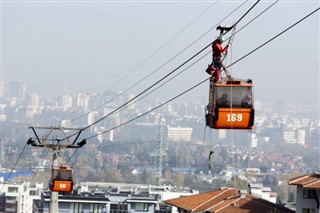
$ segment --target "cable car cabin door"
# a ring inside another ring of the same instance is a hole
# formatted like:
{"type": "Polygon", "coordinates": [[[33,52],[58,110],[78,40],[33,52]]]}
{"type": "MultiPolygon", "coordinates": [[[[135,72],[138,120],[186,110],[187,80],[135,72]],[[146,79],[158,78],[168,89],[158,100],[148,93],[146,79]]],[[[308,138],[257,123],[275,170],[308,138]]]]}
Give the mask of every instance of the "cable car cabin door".
{"type": "Polygon", "coordinates": [[[56,167],[52,169],[52,173],[51,186],[51,191],[58,192],[72,192],[73,188],[73,181],[72,177],[73,169],[69,167],[56,167]]]}
{"type": "Polygon", "coordinates": [[[252,94],[253,96],[253,85],[251,81],[232,80],[234,81],[223,81],[218,83],[210,82],[209,100],[209,104],[207,107],[208,112],[206,115],[206,125],[212,128],[219,129],[252,129],[254,124],[254,112],[252,94]]]}

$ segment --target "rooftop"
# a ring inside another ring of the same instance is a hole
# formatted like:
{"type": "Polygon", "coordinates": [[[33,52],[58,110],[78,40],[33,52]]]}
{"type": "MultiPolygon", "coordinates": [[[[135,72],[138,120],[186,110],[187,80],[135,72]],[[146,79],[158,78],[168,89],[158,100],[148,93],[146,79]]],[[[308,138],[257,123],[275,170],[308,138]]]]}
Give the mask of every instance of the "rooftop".
{"type": "Polygon", "coordinates": [[[289,180],[289,185],[299,185],[303,187],[304,188],[309,188],[320,189],[320,174],[314,173],[316,174],[309,174],[296,177],[289,180]]]}
{"type": "Polygon", "coordinates": [[[289,213],[293,213],[294,211],[277,204],[275,204],[257,197],[250,194],[241,194],[239,190],[234,188],[227,188],[224,189],[202,193],[196,195],[192,195],[184,197],[177,198],[164,201],[165,203],[187,211],[188,212],[209,212],[216,213],[220,212],[239,213],[259,212],[261,213],[268,212],[273,211],[271,212],[289,213]]]}

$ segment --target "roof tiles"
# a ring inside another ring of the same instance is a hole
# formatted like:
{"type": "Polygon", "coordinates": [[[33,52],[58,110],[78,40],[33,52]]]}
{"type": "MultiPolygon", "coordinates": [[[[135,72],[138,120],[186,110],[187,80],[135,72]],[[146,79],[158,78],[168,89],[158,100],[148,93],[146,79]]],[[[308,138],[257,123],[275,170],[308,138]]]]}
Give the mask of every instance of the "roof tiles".
{"type": "Polygon", "coordinates": [[[304,175],[300,176],[290,179],[289,184],[292,185],[299,185],[305,188],[313,188],[320,189],[320,174],[306,174],[308,175],[304,175]]]}
{"type": "Polygon", "coordinates": [[[213,191],[190,196],[172,199],[164,201],[166,203],[170,205],[175,206],[188,212],[205,212],[220,213],[224,212],[233,213],[239,213],[260,212],[258,213],[270,212],[270,210],[275,211],[279,213],[293,213],[294,211],[279,205],[270,202],[254,196],[250,194],[248,194],[241,196],[238,189],[231,188],[227,188],[221,190],[213,191]]]}

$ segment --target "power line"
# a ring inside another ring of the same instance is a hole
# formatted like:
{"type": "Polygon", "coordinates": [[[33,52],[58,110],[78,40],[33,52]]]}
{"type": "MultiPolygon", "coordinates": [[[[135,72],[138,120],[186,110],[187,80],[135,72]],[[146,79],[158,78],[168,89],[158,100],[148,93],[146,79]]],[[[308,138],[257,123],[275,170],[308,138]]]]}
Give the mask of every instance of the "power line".
{"type": "MultiPolygon", "coordinates": [[[[172,41],[177,37],[189,27],[197,20],[216,4],[218,0],[217,0],[207,8],[198,16],[188,24],[171,38],[156,50],[139,64],[135,67],[122,76],[120,79],[110,86],[107,90],[109,90],[119,83],[122,80],[126,77],[127,77],[129,73],[131,73],[135,71],[143,65],[148,61],[161,50],[165,47],[172,41]]],[[[83,115],[71,120],[71,122],[75,120],[79,119],[91,112],[96,110],[103,106],[112,101],[116,98],[123,94],[134,87],[142,81],[139,81],[139,82],[133,85],[119,94],[112,98],[108,101],[99,106],[92,110],[91,110],[83,115]]],[[[149,75],[147,77],[151,75],[149,73],[149,75]]]]}
{"type": "Polygon", "coordinates": [[[133,121],[139,118],[144,116],[144,115],[148,114],[153,111],[159,108],[175,99],[183,95],[188,92],[197,87],[203,83],[210,79],[210,77],[206,79],[197,84],[181,93],[173,98],[172,98],[165,102],[150,110],[134,118],[123,123],[119,125],[102,132],[87,138],[85,140],[90,139],[99,135],[104,134],[110,131],[125,125],[132,122],[133,121]]]}
{"type": "MultiPolygon", "coordinates": [[[[119,107],[108,114],[99,119],[91,124],[83,128],[85,129],[83,130],[87,129],[103,120],[112,114],[125,106],[139,97],[146,92],[159,83],[169,76],[182,67],[193,59],[197,56],[207,48],[212,45],[213,42],[212,42],[206,46],[199,51],[191,57],[181,64],[176,68],[150,86],[146,89],[144,90],[136,96],[125,103],[123,104],[119,107]]],[[[173,58],[168,61],[168,62],[172,60],[173,60],[173,58]]],[[[243,15],[240,20],[244,17],[243,15]]],[[[253,8],[251,7],[249,10],[250,10],[253,8]]],[[[236,22],[239,23],[239,21],[236,22]]]]}
{"type": "MultiPolygon", "coordinates": [[[[140,93],[136,96],[125,103],[123,104],[119,107],[108,114],[104,116],[96,121],[85,127],[80,131],[82,131],[98,123],[111,115],[116,112],[120,110],[124,107],[126,106],[146,92],[159,83],[165,79],[173,73],[182,67],[198,55],[213,43],[212,41],[210,44],[209,44],[187,60],[175,69],[169,73],[152,85],[140,93]]],[[[63,139],[60,141],[68,139],[78,133],[75,133],[68,136],[63,139]]],[[[247,12],[235,23],[239,23],[239,20],[242,20],[245,15],[249,13],[247,12]]],[[[243,5],[244,3],[241,5],[233,11],[232,12],[230,15],[243,5]]],[[[253,7],[253,6],[248,10],[250,11],[253,7]]],[[[180,54],[181,52],[176,55],[176,56],[180,54]]],[[[254,5],[255,6],[259,0],[254,5]]],[[[168,63],[170,61],[169,59],[168,63]]],[[[191,46],[190,44],[189,46],[191,46]]]]}
{"type": "MultiPolygon", "coordinates": [[[[181,74],[188,69],[201,60],[209,54],[211,52],[208,52],[202,56],[194,62],[187,67],[182,70],[175,75],[152,90],[147,93],[143,96],[136,100],[136,101],[140,101],[142,99],[146,97],[163,86],[181,74]]],[[[130,105],[130,103],[126,105],[126,106],[109,115],[110,116],[116,113],[116,112],[120,112],[125,109],[134,104],[133,101],[130,105]]]]}
{"type": "MultiPolygon", "coordinates": [[[[111,114],[118,110],[122,108],[137,98],[156,85],[186,64],[198,55],[208,47],[213,43],[211,43],[190,58],[183,63],[175,69],[155,83],[142,92],[137,96],[126,103],[122,105],[117,109],[115,111],[111,112],[111,114]]],[[[162,104],[152,110],[152,111],[160,107],[169,102],[179,97],[193,89],[209,79],[209,78],[192,87],[184,92],[162,104]]],[[[207,33],[205,33],[193,43],[186,48],[181,52],[179,52],[176,56],[172,58],[159,68],[155,71],[153,73],[157,71],[165,65],[171,61],[185,50],[188,48],[206,34],[207,33]]],[[[8,179],[11,175],[19,160],[20,159],[27,144],[26,143],[10,173],[8,177],[8,179]]],[[[86,129],[90,127],[104,119],[108,116],[110,115],[109,113],[108,115],[101,118],[89,125],[83,129],[81,131],[86,129]]],[[[131,122],[141,117],[146,114],[147,114],[151,111],[149,111],[129,121],[131,122]]],[[[242,4],[237,8],[228,15],[230,15],[243,5],[245,2],[242,4]]],[[[73,136],[74,134],[70,136],[68,136],[64,139],[67,139],[73,136]]],[[[124,125],[130,122],[126,122],[120,126],[124,125]]],[[[88,139],[94,137],[96,136],[94,136],[88,138],[88,139]]],[[[244,16],[237,22],[238,23],[244,16]]],[[[116,127],[112,129],[118,128],[119,127],[116,127]]],[[[150,76],[149,74],[147,77],[150,76]]],[[[113,129],[108,130],[110,131],[113,129]]],[[[104,133],[107,131],[103,132],[104,133]]]]}
{"type": "MultiPolygon", "coordinates": [[[[118,143],[118,141],[115,145],[114,143],[112,144],[106,144],[102,147],[106,147],[121,146],[126,146],[130,145],[131,147],[131,145],[142,144],[148,143],[155,142],[155,140],[151,141],[142,141],[138,142],[124,143],[118,143]]],[[[76,149],[68,159],[66,162],[67,165],[68,163],[76,153],[78,149],[76,149]]],[[[91,149],[88,147],[84,148],[87,149],[91,149]]]]}
{"type": "MultiPolygon", "coordinates": [[[[95,135],[91,136],[85,139],[89,139],[105,133],[110,132],[110,131],[125,125],[153,111],[174,100],[188,92],[199,86],[211,78],[209,77],[193,86],[176,96],[163,103],[156,107],[138,116],[119,125],[114,127],[95,135]]],[[[230,67],[247,57],[270,42],[284,33],[304,20],[316,12],[320,9],[320,7],[318,8],[307,15],[284,30],[279,33],[270,39],[265,42],[261,45],[254,49],[226,67],[230,67]]]]}
{"type": "Polygon", "coordinates": [[[278,0],[275,1],[275,2],[271,4],[271,5],[261,12],[251,20],[239,29],[240,30],[235,31],[235,32],[234,34],[229,37],[231,37],[239,32],[250,24],[264,13],[267,11],[277,3],[280,1],[278,0]]]}
{"type": "MultiPolygon", "coordinates": [[[[239,9],[249,0],[247,0],[241,4],[216,24],[190,44],[179,52],[174,56],[167,61],[155,70],[137,82],[119,94],[112,98],[108,101],[99,106],[92,110],[70,121],[73,121],[79,119],[93,111],[94,111],[105,105],[109,103],[126,92],[138,85],[146,79],[158,71],[166,65],[172,61],[177,57],[184,52],[198,41],[207,34],[213,29],[220,23],[221,23],[239,9]]],[[[134,97],[133,99],[129,100],[126,104],[130,103],[131,101],[135,99],[134,97]]]]}
{"type": "MultiPolygon", "coordinates": [[[[199,51],[194,55],[181,64],[176,68],[170,72],[166,75],[143,91],[133,98],[123,104],[111,112],[92,123],[83,128],[82,130],[85,130],[96,124],[100,122],[111,115],[120,110],[124,107],[126,106],[149,90],[165,79],[172,74],[189,62],[197,56],[212,44],[213,42],[209,43],[209,44],[199,51]]],[[[74,133],[63,139],[64,140],[65,140],[73,136],[78,133],[74,133]]],[[[242,20],[244,17],[244,15],[243,16],[235,23],[239,23],[239,20],[242,20]]],[[[238,9],[241,5],[233,11],[232,12],[230,15],[238,9]]],[[[173,58],[166,62],[169,63],[173,58]]],[[[259,0],[253,5],[255,6],[259,0]]],[[[253,7],[252,7],[248,10],[250,11],[253,7]]],[[[181,52],[175,56],[175,57],[179,55],[181,52]]],[[[158,71],[161,67],[165,65],[163,65],[158,69],[158,71]]],[[[246,15],[249,13],[247,12],[245,14],[246,15]]],[[[243,2],[242,6],[244,4],[243,2]]],[[[200,39],[199,37],[198,41],[200,39]]],[[[157,70],[156,71],[153,72],[156,72],[157,70]]]]}
{"type": "MultiPolygon", "coordinates": [[[[103,132],[98,134],[98,135],[103,134],[121,126],[122,126],[145,115],[171,101],[179,97],[197,86],[195,86],[188,90],[175,97],[153,109],[129,121],[118,126],[103,132]]],[[[155,85],[157,84],[170,75],[178,69],[180,68],[203,51],[205,49],[213,43],[211,43],[206,47],[204,48],[192,57],[177,68],[168,74],[156,83],[144,91],[146,91],[150,89],[155,85]]],[[[85,129],[88,128],[98,122],[100,122],[100,121],[116,111],[119,110],[125,106],[123,105],[119,107],[119,108],[107,115],[90,125],[85,128],[85,129]]],[[[179,73],[175,76],[173,78],[180,74],[188,68],[190,67],[197,62],[197,61],[179,73]]],[[[139,97],[140,95],[144,93],[145,92],[141,93],[137,96],[136,95],[135,99],[139,97]]],[[[88,139],[98,136],[96,135],[95,135],[88,138],[86,139],[88,139]]],[[[126,104],[130,103],[133,99],[126,103],[126,104]]],[[[200,82],[198,85],[202,84],[204,82],[200,82]]],[[[240,20],[245,16],[243,16],[238,20],[240,20]]],[[[203,55],[198,61],[204,57],[203,55]]],[[[206,82],[209,78],[205,80],[206,82]]],[[[252,8],[251,6],[250,11],[252,8]]],[[[239,23],[239,22],[240,21],[236,22],[239,23]]],[[[206,56],[208,54],[207,52],[206,56]]],[[[71,157],[72,159],[72,156],[71,157]]]]}
{"type": "MultiPolygon", "coordinates": [[[[18,162],[22,155],[22,154],[24,151],[27,145],[26,143],[22,150],[19,156],[11,170],[8,176],[4,181],[6,183],[12,174],[14,170],[14,169],[16,166],[18,162]]],[[[1,189],[0,192],[3,190],[5,184],[3,184],[1,189]]]]}
{"type": "MultiPolygon", "coordinates": [[[[157,90],[167,83],[175,78],[182,73],[188,69],[196,63],[202,59],[207,55],[211,52],[209,52],[199,58],[198,60],[187,67],[174,76],[169,79],[163,83],[146,94],[140,98],[135,101],[138,101],[149,95],[153,92],[157,90]]],[[[246,24],[241,28],[235,32],[229,37],[231,37],[238,33],[239,32],[251,23],[276,4],[276,3],[280,1],[278,0],[276,1],[264,10],[261,12],[246,24]]],[[[133,104],[134,103],[130,104],[130,102],[126,107],[118,110],[117,112],[121,112],[124,109],[125,109],[133,104]]]]}
{"type": "Polygon", "coordinates": [[[256,51],[270,42],[281,35],[295,26],[310,16],[317,12],[320,8],[320,7],[318,8],[312,12],[310,13],[309,14],[298,21],[281,32],[267,41],[262,44],[248,53],[237,60],[229,65],[228,67],[229,67],[240,61],[244,58],[256,51]]]}
{"type": "MultiPolygon", "coordinates": [[[[173,98],[172,98],[156,107],[128,121],[110,129],[100,133],[87,138],[88,139],[92,138],[97,136],[108,132],[114,129],[118,128],[127,124],[159,108],[177,98],[181,96],[199,86],[208,80],[210,79],[208,78],[181,93],[173,98]]],[[[247,57],[275,39],[283,34],[312,15],[317,12],[320,8],[319,6],[318,8],[313,11],[301,19],[290,26],[273,37],[257,47],[234,62],[227,67],[230,67],[247,57]]],[[[6,181],[8,180],[22,155],[25,149],[26,145],[26,143],[23,149],[15,163],[6,181]]]]}
{"type": "Polygon", "coordinates": [[[110,87],[108,88],[110,89],[114,87],[117,84],[124,78],[128,76],[129,73],[131,73],[139,68],[143,65],[148,61],[161,50],[165,47],[172,41],[176,38],[189,27],[202,16],[218,2],[218,0],[217,0],[213,3],[207,8],[198,16],[194,19],[177,33],[171,38],[156,50],[144,60],[134,68],[121,77],[121,78],[110,87]]]}

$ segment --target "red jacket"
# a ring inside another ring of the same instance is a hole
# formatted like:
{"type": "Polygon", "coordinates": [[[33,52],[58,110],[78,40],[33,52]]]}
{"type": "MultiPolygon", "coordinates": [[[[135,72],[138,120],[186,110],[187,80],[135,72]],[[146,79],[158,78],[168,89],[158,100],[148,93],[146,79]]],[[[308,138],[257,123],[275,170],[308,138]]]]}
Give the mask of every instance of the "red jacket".
{"type": "Polygon", "coordinates": [[[215,56],[219,61],[221,57],[221,54],[225,52],[228,48],[228,45],[226,45],[223,49],[220,43],[219,45],[219,43],[217,40],[213,42],[212,47],[212,53],[213,57],[215,56]]]}

